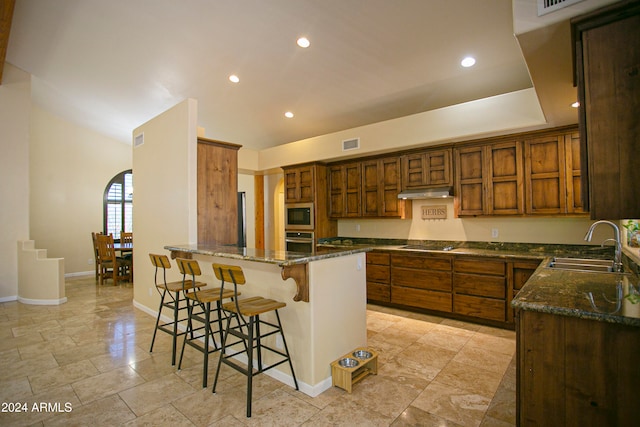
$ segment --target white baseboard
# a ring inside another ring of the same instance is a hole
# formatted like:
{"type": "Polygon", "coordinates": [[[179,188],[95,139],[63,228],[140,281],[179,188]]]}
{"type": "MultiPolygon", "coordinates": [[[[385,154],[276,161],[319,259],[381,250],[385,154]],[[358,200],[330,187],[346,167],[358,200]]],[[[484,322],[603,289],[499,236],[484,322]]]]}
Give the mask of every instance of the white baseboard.
{"type": "Polygon", "coordinates": [[[76,272],[72,273],[65,273],[64,276],[66,278],[77,277],[84,276],[88,276],[95,275],[95,270],[91,270],[93,271],[76,272]]]}
{"type": "Polygon", "coordinates": [[[35,299],[23,298],[18,296],[17,298],[18,302],[25,304],[32,305],[59,305],[63,304],[67,302],[67,298],[65,297],[58,299],[35,299]]]}
{"type": "Polygon", "coordinates": [[[14,296],[1,297],[0,299],[0,303],[6,302],[15,301],[19,298],[18,297],[17,295],[12,295],[14,296]]]}

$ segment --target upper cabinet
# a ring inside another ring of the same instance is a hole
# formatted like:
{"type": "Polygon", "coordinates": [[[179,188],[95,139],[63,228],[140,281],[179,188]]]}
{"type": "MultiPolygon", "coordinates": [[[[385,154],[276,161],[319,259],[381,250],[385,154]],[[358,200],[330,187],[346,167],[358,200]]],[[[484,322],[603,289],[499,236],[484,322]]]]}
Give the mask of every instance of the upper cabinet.
{"type": "Polygon", "coordinates": [[[576,75],[580,105],[579,117],[581,129],[583,161],[583,182],[588,198],[584,202],[593,219],[640,218],[640,168],[636,162],[640,146],[640,126],[638,120],[640,116],[640,1],[622,1],[571,20],[575,45],[576,75]]]}
{"type": "Polygon", "coordinates": [[[360,162],[354,162],[329,167],[329,217],[338,218],[361,217],[361,166],[360,162]]]}
{"type": "Polygon", "coordinates": [[[381,217],[395,217],[408,218],[411,214],[411,201],[398,199],[398,195],[401,191],[401,162],[399,157],[394,156],[392,157],[365,161],[361,163],[362,173],[362,216],[381,217]]]}
{"type": "Polygon", "coordinates": [[[580,150],[579,132],[569,132],[567,133],[556,134],[525,140],[524,144],[525,166],[526,214],[571,214],[584,212],[580,195],[581,191],[580,150]]]}
{"type": "Polygon", "coordinates": [[[455,148],[454,151],[456,178],[456,195],[458,199],[458,216],[493,215],[516,215],[524,213],[524,197],[523,186],[524,180],[522,150],[522,141],[507,141],[455,148]]]}
{"type": "Polygon", "coordinates": [[[315,194],[315,165],[312,164],[284,168],[285,203],[313,202],[315,194]]]}
{"type": "Polygon", "coordinates": [[[581,196],[580,138],[574,126],[545,131],[514,135],[511,140],[486,140],[482,143],[458,146],[454,149],[455,173],[455,192],[457,199],[457,212],[459,216],[518,215],[581,215],[585,213],[581,196]]]}
{"type": "Polygon", "coordinates": [[[451,163],[451,155],[452,151],[449,147],[448,149],[434,149],[416,153],[407,154],[402,156],[402,167],[403,173],[402,186],[402,190],[434,187],[453,186],[453,177],[451,163]]]}
{"type": "Polygon", "coordinates": [[[401,191],[401,161],[399,156],[390,156],[392,157],[379,158],[333,165],[329,167],[329,173],[330,211],[329,215],[334,218],[382,217],[411,218],[411,201],[398,199],[398,195],[401,191]]]}

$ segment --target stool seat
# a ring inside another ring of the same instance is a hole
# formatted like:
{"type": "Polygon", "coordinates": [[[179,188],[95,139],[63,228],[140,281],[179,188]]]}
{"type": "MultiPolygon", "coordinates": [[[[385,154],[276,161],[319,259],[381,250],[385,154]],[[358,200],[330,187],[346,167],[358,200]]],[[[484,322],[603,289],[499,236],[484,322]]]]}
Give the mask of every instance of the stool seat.
{"type": "Polygon", "coordinates": [[[165,284],[156,284],[156,287],[161,290],[165,289],[170,292],[179,292],[185,290],[190,290],[195,289],[206,286],[206,283],[197,281],[195,285],[189,282],[183,285],[183,281],[175,281],[173,282],[169,282],[165,284]]]}
{"type": "Polygon", "coordinates": [[[254,316],[285,307],[287,303],[261,297],[252,297],[240,300],[239,300],[237,305],[233,302],[225,303],[222,307],[224,310],[250,317],[254,316]]]}
{"type": "MultiPolygon", "coordinates": [[[[215,302],[221,300],[220,288],[208,288],[189,293],[186,294],[186,297],[191,300],[205,303],[210,302],[215,302]]],[[[229,290],[224,290],[222,294],[222,299],[232,298],[234,295],[233,291],[229,290]]]]}

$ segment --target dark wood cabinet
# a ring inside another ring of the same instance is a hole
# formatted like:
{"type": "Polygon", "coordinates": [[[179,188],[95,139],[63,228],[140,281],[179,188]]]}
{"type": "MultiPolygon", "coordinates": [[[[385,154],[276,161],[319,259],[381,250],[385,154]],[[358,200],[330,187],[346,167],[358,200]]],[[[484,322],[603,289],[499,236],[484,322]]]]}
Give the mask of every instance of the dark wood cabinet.
{"type": "Polygon", "coordinates": [[[640,168],[637,164],[637,154],[640,150],[640,127],[638,119],[640,115],[640,2],[636,0],[619,2],[571,20],[574,41],[578,95],[580,103],[579,116],[582,147],[583,184],[588,196],[584,202],[593,219],[613,219],[640,218],[640,168]]]}
{"type": "Polygon", "coordinates": [[[516,259],[517,260],[511,260],[508,267],[510,270],[509,278],[511,283],[507,285],[507,322],[513,325],[515,312],[511,307],[511,302],[515,296],[533,274],[540,264],[540,260],[536,260],[524,259],[520,260],[516,259]]]}
{"type": "Polygon", "coordinates": [[[506,322],[506,309],[507,262],[500,260],[456,256],[454,260],[453,275],[453,312],[459,314],[467,316],[492,320],[502,322],[506,322]]]}
{"type": "Polygon", "coordinates": [[[640,371],[637,367],[636,360],[640,351],[640,329],[636,327],[587,319],[523,310],[518,310],[516,317],[517,345],[517,373],[516,389],[517,426],[638,426],[637,398],[640,387],[640,371]]]}
{"type": "Polygon", "coordinates": [[[388,217],[411,218],[411,208],[412,204],[410,200],[406,200],[398,199],[398,195],[401,191],[401,162],[399,157],[395,156],[391,157],[371,160],[361,162],[362,184],[361,188],[362,206],[362,217],[388,217]]]}
{"type": "Polygon", "coordinates": [[[368,252],[366,255],[366,270],[367,292],[367,299],[372,301],[383,302],[390,302],[391,289],[390,288],[390,254],[383,252],[368,252]]]}
{"type": "Polygon", "coordinates": [[[396,156],[381,158],[376,158],[354,162],[336,164],[329,166],[330,216],[333,218],[382,217],[411,218],[411,201],[397,199],[401,189],[401,165],[400,158],[396,156]]]}
{"type": "Polygon", "coordinates": [[[581,186],[580,157],[579,136],[578,132],[567,132],[569,133],[552,134],[524,141],[526,200],[526,214],[572,214],[583,213],[580,191],[581,186]]]}
{"type": "Polygon", "coordinates": [[[402,167],[403,173],[402,190],[434,187],[453,186],[453,181],[452,166],[451,160],[452,150],[450,149],[435,149],[414,153],[407,154],[402,156],[402,167]]]}
{"type": "Polygon", "coordinates": [[[456,177],[456,194],[458,198],[458,216],[495,215],[515,215],[524,213],[524,180],[522,150],[522,141],[507,141],[455,148],[454,153],[456,177]]]}
{"type": "Polygon", "coordinates": [[[336,221],[328,217],[329,207],[329,193],[327,189],[328,183],[328,173],[327,166],[321,163],[315,163],[294,165],[283,167],[284,173],[285,207],[289,204],[300,203],[312,203],[313,205],[315,222],[313,231],[316,242],[319,238],[332,237],[337,236],[337,226],[336,221]]]}
{"type": "Polygon", "coordinates": [[[367,253],[367,299],[373,302],[390,303],[408,308],[423,309],[440,313],[445,316],[468,319],[481,323],[509,328],[514,328],[514,312],[511,306],[512,299],[536,270],[542,260],[529,258],[521,259],[433,253],[420,253],[390,250],[375,250],[367,253]]]}
{"type": "Polygon", "coordinates": [[[397,304],[442,312],[452,312],[452,257],[429,254],[391,254],[391,302],[397,304]]]}
{"type": "Polygon", "coordinates": [[[237,155],[240,145],[202,138],[198,138],[197,151],[197,223],[198,243],[237,244],[238,238],[237,220],[238,214],[237,194],[238,190],[237,171],[237,155]]]}
{"type": "Polygon", "coordinates": [[[361,166],[360,162],[329,166],[329,191],[330,192],[329,215],[334,218],[338,218],[361,217],[361,166]]]}
{"type": "Polygon", "coordinates": [[[315,165],[311,164],[289,167],[284,167],[284,181],[285,203],[290,203],[313,202],[315,194],[315,165]]]}

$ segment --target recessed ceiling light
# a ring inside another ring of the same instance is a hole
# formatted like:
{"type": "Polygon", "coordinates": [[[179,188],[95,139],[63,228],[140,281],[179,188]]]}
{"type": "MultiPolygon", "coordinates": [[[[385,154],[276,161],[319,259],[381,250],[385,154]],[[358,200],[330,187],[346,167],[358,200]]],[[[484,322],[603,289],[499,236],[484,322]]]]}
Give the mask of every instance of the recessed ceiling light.
{"type": "Polygon", "coordinates": [[[581,104],[577,101],[573,103],[570,105],[574,108],[578,108],[580,105],[581,104]]]}
{"type": "Polygon", "coordinates": [[[473,66],[476,62],[475,58],[468,56],[469,57],[465,57],[461,62],[461,65],[464,67],[469,67],[473,66]]]}
{"type": "Polygon", "coordinates": [[[288,111],[284,113],[285,117],[289,118],[293,118],[294,116],[294,114],[292,112],[288,111]]]}
{"type": "Polygon", "coordinates": [[[230,75],[229,78],[230,81],[234,83],[238,83],[239,81],[239,77],[236,75],[230,75]]]}
{"type": "Polygon", "coordinates": [[[305,37],[300,37],[297,41],[297,45],[300,47],[304,48],[308,48],[310,45],[310,41],[305,37]]]}

